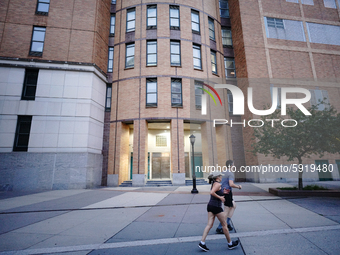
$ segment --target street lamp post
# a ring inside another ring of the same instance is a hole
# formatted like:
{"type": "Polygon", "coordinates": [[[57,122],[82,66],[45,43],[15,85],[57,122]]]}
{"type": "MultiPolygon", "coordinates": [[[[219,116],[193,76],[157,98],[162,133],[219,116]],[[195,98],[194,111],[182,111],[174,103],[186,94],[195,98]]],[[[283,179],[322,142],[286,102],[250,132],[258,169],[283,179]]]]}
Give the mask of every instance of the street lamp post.
{"type": "Polygon", "coordinates": [[[195,137],[193,134],[189,137],[190,139],[190,140],[192,147],[192,159],[193,175],[192,174],[193,182],[193,188],[191,192],[191,193],[196,194],[198,193],[198,190],[196,188],[196,178],[195,171],[194,154],[194,149],[195,137]]]}

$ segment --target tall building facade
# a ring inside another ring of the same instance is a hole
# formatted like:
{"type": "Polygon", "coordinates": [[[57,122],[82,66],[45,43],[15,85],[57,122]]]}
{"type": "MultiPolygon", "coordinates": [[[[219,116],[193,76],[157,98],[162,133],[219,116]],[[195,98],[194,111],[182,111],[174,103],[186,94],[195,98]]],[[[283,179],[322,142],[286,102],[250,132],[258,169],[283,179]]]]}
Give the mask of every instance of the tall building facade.
{"type": "MultiPolygon", "coordinates": [[[[221,23],[219,1],[117,1],[114,15],[115,31],[111,34],[110,41],[113,53],[112,68],[109,77],[112,91],[108,147],[107,182],[108,186],[115,186],[126,180],[132,180],[132,185],[141,186],[151,179],[171,179],[173,184],[181,185],[185,184],[185,179],[192,177],[191,145],[189,137],[192,133],[196,138],[194,153],[196,166],[224,165],[226,160],[232,157],[230,129],[226,126],[212,128],[211,120],[215,118],[227,118],[227,91],[220,90],[221,101],[224,106],[205,116],[201,115],[201,97],[203,88],[212,83],[225,83],[225,73],[224,62],[229,61],[231,75],[235,78],[229,14],[225,23],[221,23]],[[230,58],[225,60],[224,55],[230,58]],[[225,31],[223,35],[222,26],[225,31]]],[[[196,177],[205,177],[204,172],[196,172],[196,177]]],[[[213,109],[212,101],[209,100],[209,110],[213,109]]],[[[221,1],[227,6],[227,1],[221,1]]]]}
{"type": "MultiPolygon", "coordinates": [[[[235,1],[229,0],[238,86],[246,96],[248,87],[252,87],[254,92],[253,99],[255,109],[261,110],[264,106],[271,105],[273,88],[278,88],[278,104],[280,105],[281,88],[301,88],[308,89],[311,94],[311,100],[304,105],[308,107],[317,104],[320,100],[335,107],[339,113],[340,107],[339,101],[340,89],[340,13],[339,0],[277,0],[235,1]]],[[[310,180],[329,179],[339,179],[340,159],[340,154],[326,154],[321,158],[315,156],[303,158],[303,163],[308,165],[331,164],[333,171],[325,173],[314,172],[304,173],[304,178],[310,180]]],[[[243,129],[244,148],[246,165],[289,165],[296,162],[288,161],[284,157],[279,160],[259,154],[255,156],[251,152],[253,129],[247,125],[243,129]]],[[[275,181],[296,180],[297,173],[288,172],[279,174],[241,173],[246,179],[256,181],[275,181]]],[[[246,107],[244,119],[257,119],[258,117],[250,112],[246,107]]],[[[289,93],[287,98],[300,98],[304,95],[296,93],[289,93]]],[[[319,110],[323,110],[326,105],[319,105],[319,110]]]]}
{"type": "MultiPolygon", "coordinates": [[[[233,95],[226,89],[214,89],[214,85],[227,83],[238,86],[246,96],[248,87],[254,87],[254,105],[258,110],[272,101],[271,91],[277,87],[303,87],[309,89],[312,95],[311,104],[316,104],[319,98],[327,98],[328,102],[339,110],[340,80],[340,18],[339,0],[190,0],[160,1],[138,0],[5,0],[0,3],[0,169],[2,188],[25,189],[56,189],[89,188],[101,185],[116,186],[128,180],[135,186],[142,186],[149,180],[171,180],[174,185],[185,185],[185,180],[193,177],[193,165],[201,167],[195,174],[197,178],[205,178],[208,166],[224,166],[226,159],[234,159],[237,166],[269,164],[291,164],[285,159],[279,160],[250,153],[252,140],[252,128],[244,125],[213,125],[215,119],[226,119],[238,123],[258,117],[246,110],[245,115],[233,115],[233,95]],[[194,148],[190,142],[190,135],[195,135],[194,148]]],[[[290,176],[239,172],[235,174],[238,180],[267,181],[289,180],[290,176]]],[[[339,154],[323,156],[322,160],[337,167],[340,163],[339,154]]],[[[333,171],[331,178],[339,179],[339,172],[333,171]]],[[[314,180],[320,178],[316,173],[307,177],[314,180]]],[[[314,159],[305,159],[306,164],[316,163],[314,159]]]]}

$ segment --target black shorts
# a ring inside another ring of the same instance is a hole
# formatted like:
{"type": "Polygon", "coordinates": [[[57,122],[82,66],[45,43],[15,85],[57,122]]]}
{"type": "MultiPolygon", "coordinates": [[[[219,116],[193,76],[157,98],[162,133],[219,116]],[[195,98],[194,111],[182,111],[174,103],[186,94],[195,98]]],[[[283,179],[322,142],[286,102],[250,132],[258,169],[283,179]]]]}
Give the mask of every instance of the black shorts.
{"type": "Polygon", "coordinates": [[[225,194],[224,196],[225,200],[224,205],[228,207],[233,207],[233,200],[232,191],[230,190],[229,194],[225,194]]]}
{"type": "Polygon", "coordinates": [[[218,207],[214,206],[208,204],[207,207],[207,211],[210,212],[211,212],[215,215],[220,213],[224,211],[223,210],[222,207],[218,207]]]}

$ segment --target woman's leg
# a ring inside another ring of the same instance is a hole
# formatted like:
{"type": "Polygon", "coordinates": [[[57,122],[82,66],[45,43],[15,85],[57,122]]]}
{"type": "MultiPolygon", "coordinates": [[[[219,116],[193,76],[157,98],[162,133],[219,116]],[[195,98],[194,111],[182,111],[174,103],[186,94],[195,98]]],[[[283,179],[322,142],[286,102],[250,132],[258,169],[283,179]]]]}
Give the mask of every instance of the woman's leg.
{"type": "Polygon", "coordinates": [[[216,215],[216,216],[220,222],[222,226],[222,228],[228,242],[229,243],[231,243],[231,239],[229,233],[229,232],[226,221],[225,220],[225,213],[222,212],[216,215]]]}
{"type": "Polygon", "coordinates": [[[212,227],[214,223],[215,217],[215,216],[212,212],[208,212],[208,222],[206,227],[205,227],[201,241],[204,242],[205,242],[206,236],[207,238],[208,233],[212,227]]]}

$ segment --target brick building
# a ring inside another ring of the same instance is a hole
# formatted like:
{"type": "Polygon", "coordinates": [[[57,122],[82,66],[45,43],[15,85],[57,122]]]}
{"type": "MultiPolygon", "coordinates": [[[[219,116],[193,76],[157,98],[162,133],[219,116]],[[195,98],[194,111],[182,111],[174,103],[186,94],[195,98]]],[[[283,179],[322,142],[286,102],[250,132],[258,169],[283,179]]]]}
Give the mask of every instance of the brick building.
{"type": "MultiPolygon", "coordinates": [[[[216,95],[210,86],[227,83],[237,85],[245,94],[248,87],[256,87],[254,106],[260,108],[271,101],[271,90],[276,87],[305,87],[312,92],[312,104],[324,96],[339,110],[340,80],[340,18],[339,0],[204,0],[200,1],[98,0],[5,0],[0,3],[0,156],[1,186],[17,189],[57,189],[88,188],[100,185],[116,186],[130,179],[135,186],[143,185],[149,180],[172,180],[173,184],[180,185],[192,177],[192,149],[189,136],[195,134],[195,166],[223,166],[228,158],[233,158],[238,166],[268,164],[288,164],[287,160],[275,160],[261,155],[253,156],[250,152],[252,132],[250,127],[221,125],[212,126],[213,119],[231,119],[235,122],[257,118],[248,111],[244,116],[232,115],[232,95],[225,89],[216,89],[216,95]],[[202,113],[206,101],[207,115],[202,113]],[[213,102],[220,95],[221,101],[213,102]]],[[[235,173],[238,180],[272,181],[290,176],[263,176],[257,173],[235,173]]],[[[323,159],[336,166],[340,164],[340,155],[325,155],[323,159]]],[[[197,172],[197,178],[205,177],[207,173],[197,172]]],[[[332,179],[339,178],[339,173],[334,170],[332,179]]],[[[315,163],[315,159],[306,159],[307,164],[315,163]]],[[[307,178],[318,179],[317,174],[307,178]]]]}

